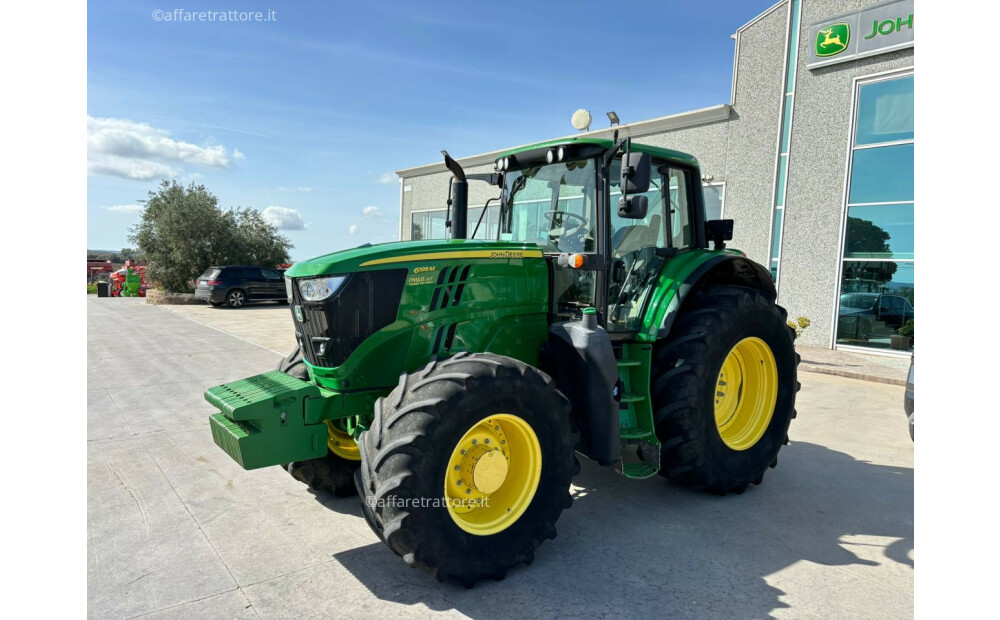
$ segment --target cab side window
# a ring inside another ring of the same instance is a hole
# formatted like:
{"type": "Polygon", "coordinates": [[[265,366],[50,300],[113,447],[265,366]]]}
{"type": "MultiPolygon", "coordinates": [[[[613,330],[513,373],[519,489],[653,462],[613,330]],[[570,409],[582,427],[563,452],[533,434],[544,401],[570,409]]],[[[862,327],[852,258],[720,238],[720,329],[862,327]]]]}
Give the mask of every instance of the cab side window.
{"type": "Polygon", "coordinates": [[[670,167],[665,167],[661,170],[666,174],[669,191],[670,228],[672,235],[672,246],[680,249],[692,247],[697,243],[694,231],[694,223],[691,217],[691,210],[692,202],[690,192],[691,185],[689,172],[682,169],[670,167]]]}
{"type": "Polygon", "coordinates": [[[621,160],[617,159],[613,162],[610,172],[610,211],[612,252],[614,256],[620,257],[634,252],[645,247],[666,247],[666,224],[663,216],[666,202],[665,197],[665,178],[658,170],[658,164],[653,163],[649,191],[644,194],[648,200],[648,209],[644,219],[622,219],[617,212],[618,201],[621,196],[620,188],[621,160]]]}
{"type": "Polygon", "coordinates": [[[697,243],[692,215],[693,198],[691,194],[691,175],[688,171],[654,159],[652,165],[650,190],[645,194],[648,200],[648,209],[645,219],[633,220],[619,218],[616,209],[617,201],[620,196],[620,159],[614,162],[610,173],[612,244],[614,254],[620,256],[634,251],[642,247],[668,247],[666,236],[670,236],[670,247],[681,249],[692,247],[697,243]]]}

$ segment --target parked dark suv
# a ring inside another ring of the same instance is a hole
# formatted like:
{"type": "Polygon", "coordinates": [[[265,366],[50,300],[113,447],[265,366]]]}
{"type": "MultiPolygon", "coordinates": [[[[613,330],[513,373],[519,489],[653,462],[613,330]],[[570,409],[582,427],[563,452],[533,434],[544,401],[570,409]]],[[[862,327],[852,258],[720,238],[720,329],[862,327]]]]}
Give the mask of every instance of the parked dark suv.
{"type": "Polygon", "coordinates": [[[207,301],[214,306],[227,305],[232,308],[239,308],[251,301],[276,301],[287,304],[287,295],[282,270],[255,266],[214,266],[209,268],[198,278],[194,297],[207,301]]]}

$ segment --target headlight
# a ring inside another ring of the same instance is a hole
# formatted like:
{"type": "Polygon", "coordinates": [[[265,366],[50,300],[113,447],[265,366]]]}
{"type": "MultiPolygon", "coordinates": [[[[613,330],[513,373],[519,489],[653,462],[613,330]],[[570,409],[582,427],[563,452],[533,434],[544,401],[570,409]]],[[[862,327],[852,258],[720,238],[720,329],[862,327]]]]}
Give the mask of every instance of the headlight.
{"type": "Polygon", "coordinates": [[[328,277],[305,279],[297,281],[300,293],[305,301],[321,301],[330,297],[339,289],[346,277],[341,276],[339,277],[328,277]]]}
{"type": "Polygon", "coordinates": [[[286,277],[284,278],[287,297],[288,300],[291,301],[293,296],[293,287],[291,278],[286,277]]]}

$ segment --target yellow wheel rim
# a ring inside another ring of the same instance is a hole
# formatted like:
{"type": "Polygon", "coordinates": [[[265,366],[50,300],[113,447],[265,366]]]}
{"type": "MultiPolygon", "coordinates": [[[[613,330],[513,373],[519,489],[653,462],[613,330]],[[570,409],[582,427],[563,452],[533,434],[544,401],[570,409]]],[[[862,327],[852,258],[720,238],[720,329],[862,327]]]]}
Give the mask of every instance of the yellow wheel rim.
{"type": "Polygon", "coordinates": [[[328,438],[327,443],[329,450],[336,455],[348,460],[361,460],[360,451],[357,444],[351,435],[337,426],[333,421],[327,419],[326,423],[328,427],[328,438]]]}
{"type": "Polygon", "coordinates": [[[450,516],[461,529],[475,535],[485,536],[499,533],[514,524],[531,503],[540,481],[542,458],[540,443],[531,426],[520,417],[509,414],[495,414],[479,421],[470,428],[457,443],[447,464],[444,494],[450,516]]]}
{"type": "Polygon", "coordinates": [[[727,355],[718,376],[714,404],[715,419],[719,434],[726,445],[736,451],[746,450],[755,445],[765,433],[772,419],[777,400],[778,376],[777,367],[773,353],[764,341],[754,336],[739,341],[727,355]]]}

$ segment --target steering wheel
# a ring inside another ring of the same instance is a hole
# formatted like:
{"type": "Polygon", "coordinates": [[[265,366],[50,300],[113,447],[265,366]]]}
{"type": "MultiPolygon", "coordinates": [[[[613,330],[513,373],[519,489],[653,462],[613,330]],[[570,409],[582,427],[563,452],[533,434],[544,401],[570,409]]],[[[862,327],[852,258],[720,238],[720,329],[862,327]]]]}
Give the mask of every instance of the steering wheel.
{"type": "Polygon", "coordinates": [[[556,214],[562,215],[563,217],[561,221],[564,225],[567,217],[574,220],[579,220],[579,227],[587,227],[589,223],[587,219],[584,217],[569,211],[561,210],[552,210],[541,213],[549,222],[551,224],[556,214]]]}

